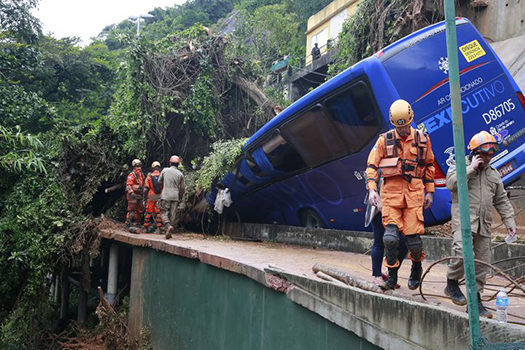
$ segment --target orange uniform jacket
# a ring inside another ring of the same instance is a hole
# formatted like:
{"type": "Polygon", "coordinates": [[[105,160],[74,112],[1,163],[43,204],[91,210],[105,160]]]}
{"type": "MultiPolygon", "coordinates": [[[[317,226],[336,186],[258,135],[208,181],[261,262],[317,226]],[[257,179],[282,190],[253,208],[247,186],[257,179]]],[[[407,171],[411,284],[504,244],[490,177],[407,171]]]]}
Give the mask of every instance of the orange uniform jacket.
{"type": "MultiPolygon", "coordinates": [[[[155,193],[154,188],[152,177],[153,176],[160,176],[160,171],[158,170],[154,170],[153,172],[149,174],[146,178],[145,186],[144,187],[148,189],[148,200],[152,200],[157,201],[160,197],[160,192],[159,194],[155,193]]],[[[162,190],[162,185],[159,183],[161,186],[161,192],[162,190]]]]}
{"type": "MultiPolygon", "coordinates": [[[[414,177],[410,183],[401,176],[395,176],[383,179],[383,184],[381,190],[381,201],[383,206],[389,206],[395,208],[409,208],[422,207],[424,203],[424,198],[425,192],[434,192],[434,174],[435,170],[433,166],[434,159],[434,155],[432,151],[430,140],[427,135],[428,143],[425,162],[426,166],[422,180],[414,177]]],[[[386,138],[381,135],[370,153],[368,159],[368,166],[366,170],[367,182],[367,187],[373,189],[377,190],[378,170],[380,161],[387,157],[385,139],[386,138]]],[[[416,146],[414,146],[416,130],[411,127],[411,134],[405,139],[401,138],[396,130],[396,137],[400,144],[398,147],[398,155],[403,159],[411,159],[416,160],[418,152],[416,146]]]]}
{"type": "Polygon", "coordinates": [[[133,192],[133,185],[139,185],[142,189],[142,187],[144,183],[144,175],[140,168],[136,170],[135,169],[127,176],[126,185],[126,191],[128,194],[132,192],[133,192]]]}

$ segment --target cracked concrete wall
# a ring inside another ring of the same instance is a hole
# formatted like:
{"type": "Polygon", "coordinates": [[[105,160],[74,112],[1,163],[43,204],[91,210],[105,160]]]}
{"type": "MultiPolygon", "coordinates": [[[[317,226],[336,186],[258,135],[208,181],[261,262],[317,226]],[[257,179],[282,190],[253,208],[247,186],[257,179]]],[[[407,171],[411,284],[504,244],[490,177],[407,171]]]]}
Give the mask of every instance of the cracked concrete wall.
{"type": "Polygon", "coordinates": [[[522,0],[489,0],[487,7],[473,7],[468,5],[463,7],[461,11],[461,15],[467,17],[478,29],[485,38],[490,41],[500,41],[515,37],[525,33],[525,2],[522,0]]]}

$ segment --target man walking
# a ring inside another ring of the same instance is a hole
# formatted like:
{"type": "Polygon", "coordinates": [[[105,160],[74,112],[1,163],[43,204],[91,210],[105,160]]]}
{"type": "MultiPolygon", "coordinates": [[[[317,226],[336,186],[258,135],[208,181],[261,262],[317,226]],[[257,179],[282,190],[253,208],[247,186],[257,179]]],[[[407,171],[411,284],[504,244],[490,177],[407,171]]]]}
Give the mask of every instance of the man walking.
{"type": "MultiPolygon", "coordinates": [[[[139,159],[134,159],[132,162],[133,171],[127,176],[126,185],[126,196],[128,204],[127,209],[126,221],[131,230],[136,224],[136,226],[140,225],[140,220],[143,209],[142,206],[142,190],[144,182],[144,175],[141,168],[142,164],[139,159]]],[[[135,231],[139,229],[134,228],[135,231]]]]}
{"type": "MultiPolygon", "coordinates": [[[[514,212],[503,185],[499,172],[490,165],[491,158],[498,150],[498,145],[493,135],[483,130],[472,137],[467,148],[471,151],[466,161],[466,172],[467,176],[470,210],[470,218],[473,241],[474,258],[489,263],[491,259],[491,240],[492,206],[496,208],[510,236],[516,235],[516,225],[514,219],[514,212]]],[[[457,177],[455,167],[451,167],[448,172],[446,182],[447,188],[451,191],[452,205],[451,210],[453,239],[452,256],[463,256],[457,187],[457,177]]],[[[459,286],[458,280],[464,276],[464,265],[462,259],[450,260],[447,273],[447,286],[444,291],[456,305],[466,305],[467,301],[459,286]]],[[[484,288],[488,267],[480,264],[475,264],[476,280],[479,315],[485,317],[492,318],[491,312],[487,310],[481,302],[480,295],[484,288]]]]}
{"type": "Polygon", "coordinates": [[[409,289],[415,289],[419,286],[422,273],[422,267],[421,263],[425,256],[420,235],[424,234],[423,207],[429,208],[433,202],[434,184],[434,158],[429,137],[424,133],[411,127],[414,116],[410,103],[400,99],[393,102],[390,108],[390,121],[395,128],[381,135],[369,155],[366,173],[370,204],[378,207],[382,204],[382,222],[385,228],[383,239],[385,250],[385,265],[388,269],[388,279],[382,287],[386,289],[394,289],[397,283],[399,267],[400,263],[398,259],[399,241],[398,233],[402,232],[406,237],[406,242],[409,252],[408,256],[412,261],[411,273],[408,282],[409,289]],[[383,178],[383,183],[380,196],[377,192],[378,170],[383,178]]]}
{"type": "Polygon", "coordinates": [[[159,234],[162,226],[162,220],[160,216],[160,210],[157,205],[161,195],[162,189],[159,179],[161,171],[161,164],[157,161],[152,162],[152,172],[147,175],[144,187],[144,200],[146,203],[145,209],[144,228],[147,233],[151,233],[153,230],[153,223],[156,226],[155,233],[159,234]]]}
{"type": "Polygon", "coordinates": [[[179,202],[183,197],[185,190],[185,185],[183,173],[178,168],[180,162],[180,158],[174,154],[169,160],[170,164],[170,168],[164,168],[160,174],[159,181],[163,188],[159,205],[161,212],[162,221],[166,229],[166,239],[170,239],[177,223],[177,209],[179,202]]]}

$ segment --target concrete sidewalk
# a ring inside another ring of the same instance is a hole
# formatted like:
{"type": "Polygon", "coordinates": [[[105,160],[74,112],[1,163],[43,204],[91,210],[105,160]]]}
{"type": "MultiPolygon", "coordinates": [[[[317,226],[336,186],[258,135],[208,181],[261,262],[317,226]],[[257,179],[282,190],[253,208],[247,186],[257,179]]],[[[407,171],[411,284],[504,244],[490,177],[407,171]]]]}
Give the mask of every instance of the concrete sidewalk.
{"type": "MultiPolygon", "coordinates": [[[[468,346],[468,318],[464,308],[454,305],[444,295],[446,265],[436,265],[425,279],[423,290],[428,300],[424,301],[417,291],[411,291],[406,286],[411,263],[407,260],[400,270],[400,288],[396,292],[397,298],[385,293],[375,293],[352,287],[344,287],[319,279],[312,270],[313,264],[320,263],[334,267],[360,279],[371,281],[370,256],[364,254],[293,246],[279,243],[236,241],[224,236],[212,237],[195,234],[178,234],[168,241],[161,235],[146,234],[136,235],[118,229],[106,229],[101,232],[104,238],[135,246],[146,247],[200,261],[213,266],[249,277],[269,287],[285,293],[292,300],[315,312],[377,345],[386,348],[412,348],[459,349],[468,346]],[[268,271],[282,271],[276,282],[268,271]],[[416,325],[413,320],[419,320],[416,325]]],[[[525,341],[525,327],[511,324],[502,325],[492,320],[482,320],[482,334],[492,343],[525,341]]],[[[509,322],[525,323],[525,299],[510,295],[509,322]]],[[[490,296],[501,286],[506,284],[502,278],[491,278],[483,297],[490,296]]],[[[489,307],[494,308],[495,301],[485,303],[489,307]]],[[[423,265],[425,270],[431,262],[425,261],[423,265]]]]}

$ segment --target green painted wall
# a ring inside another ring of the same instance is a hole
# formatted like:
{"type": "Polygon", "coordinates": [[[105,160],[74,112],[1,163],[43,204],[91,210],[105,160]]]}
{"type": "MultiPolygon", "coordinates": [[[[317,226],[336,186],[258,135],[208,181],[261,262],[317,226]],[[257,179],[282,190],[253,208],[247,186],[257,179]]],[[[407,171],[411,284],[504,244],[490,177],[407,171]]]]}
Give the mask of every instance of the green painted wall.
{"type": "Polygon", "coordinates": [[[245,349],[299,349],[303,350],[310,349],[378,349],[376,346],[314,313],[292,302],[283,294],[270,289],[247,277],[216,268],[201,262],[143,248],[134,248],[131,303],[130,317],[138,317],[151,333],[151,338],[154,349],[222,349],[226,350],[245,349]],[[142,301],[142,311],[133,308],[139,308],[142,301]]]}

